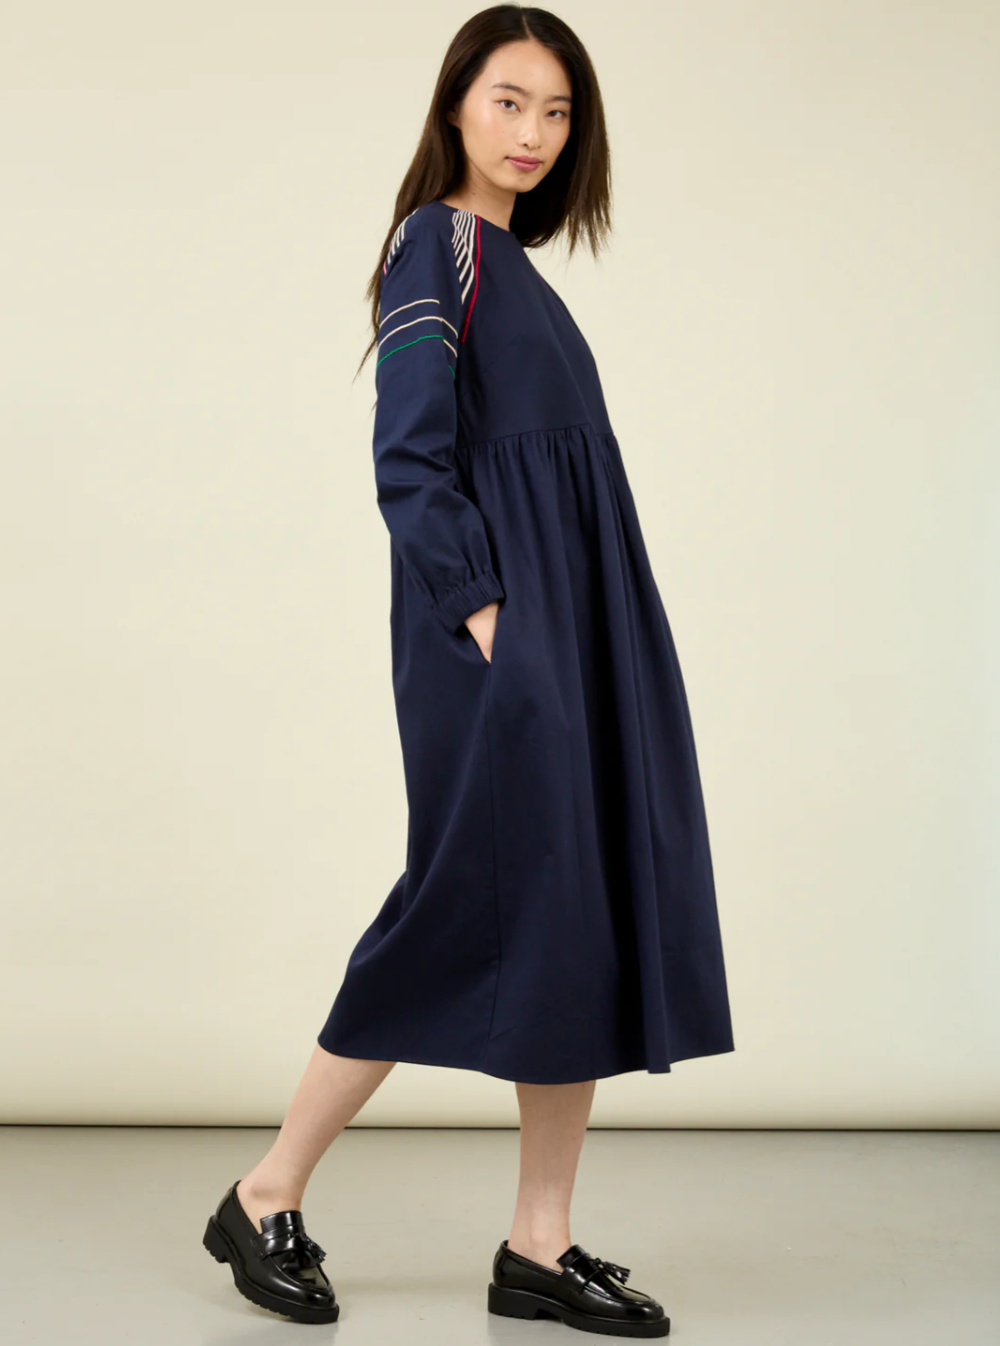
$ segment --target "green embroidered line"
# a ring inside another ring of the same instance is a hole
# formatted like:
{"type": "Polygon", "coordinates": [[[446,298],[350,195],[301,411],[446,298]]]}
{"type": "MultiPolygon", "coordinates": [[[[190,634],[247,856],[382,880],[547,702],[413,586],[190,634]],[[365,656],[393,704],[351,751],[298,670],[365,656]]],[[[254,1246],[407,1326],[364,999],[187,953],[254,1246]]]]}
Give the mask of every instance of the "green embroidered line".
{"type": "MultiPolygon", "coordinates": [[[[377,362],[376,369],[386,359],[393,354],[414,344],[420,341],[431,339],[436,339],[445,340],[443,334],[437,333],[417,338],[390,351],[377,362]]],[[[455,373],[454,369],[449,363],[448,367],[451,371],[454,379],[455,373]]]]}

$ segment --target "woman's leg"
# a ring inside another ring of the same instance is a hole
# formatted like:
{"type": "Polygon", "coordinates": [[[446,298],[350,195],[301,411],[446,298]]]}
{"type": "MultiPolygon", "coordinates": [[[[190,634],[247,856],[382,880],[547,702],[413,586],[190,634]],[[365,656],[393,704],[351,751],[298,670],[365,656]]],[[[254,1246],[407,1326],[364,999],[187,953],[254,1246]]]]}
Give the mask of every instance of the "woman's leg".
{"type": "Polygon", "coordinates": [[[596,1080],[564,1085],[540,1085],[516,1083],[521,1122],[519,1187],[508,1247],[513,1251],[562,1272],[555,1259],[572,1244],[569,1223],[570,1202],[579,1159],[594,1096],[596,1080]]]}
{"type": "Polygon", "coordinates": [[[315,1167],[329,1146],[388,1075],[396,1062],[348,1058],[329,1053],[317,1043],[276,1139],[261,1161],[238,1182],[238,1200],[259,1233],[261,1215],[300,1208],[305,1188],[315,1167]]]}

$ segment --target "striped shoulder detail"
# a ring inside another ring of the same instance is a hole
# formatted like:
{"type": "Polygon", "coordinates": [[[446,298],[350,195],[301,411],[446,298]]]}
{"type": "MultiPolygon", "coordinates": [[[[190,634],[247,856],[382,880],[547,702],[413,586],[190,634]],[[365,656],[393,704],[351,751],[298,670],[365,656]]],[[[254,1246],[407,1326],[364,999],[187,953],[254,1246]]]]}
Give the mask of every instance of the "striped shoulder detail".
{"type": "MultiPolygon", "coordinates": [[[[441,257],[446,271],[432,270],[421,276],[422,283],[440,290],[438,294],[413,297],[380,317],[378,349],[381,353],[375,368],[391,355],[423,340],[436,338],[442,340],[457,361],[457,350],[449,338],[450,333],[457,342],[465,342],[478,289],[480,246],[479,218],[474,213],[453,207],[450,248],[447,243],[446,225],[438,238],[441,251],[431,255],[441,257]],[[419,328],[428,323],[436,330],[420,334],[407,332],[410,340],[395,340],[383,352],[383,347],[406,328],[419,328]],[[391,319],[395,319],[388,331],[381,330],[391,319]],[[463,326],[460,334],[457,325],[460,321],[463,326]],[[405,309],[406,319],[399,317],[405,309]]],[[[393,234],[382,270],[383,280],[390,274],[408,238],[414,239],[416,224],[414,217],[426,207],[418,207],[402,219],[393,234]]],[[[435,222],[427,219],[427,227],[434,230],[435,222]]]]}
{"type": "MultiPolygon", "coordinates": [[[[463,305],[471,287],[478,287],[479,254],[480,248],[478,224],[478,218],[474,213],[455,207],[453,215],[452,245],[461,286],[461,296],[463,305]]],[[[475,299],[475,289],[468,309],[470,315],[475,299]]]]}
{"type": "Polygon", "coordinates": [[[387,273],[404,240],[406,232],[406,226],[420,208],[418,207],[402,219],[393,234],[382,270],[384,275],[387,273]]]}
{"type": "MultiPolygon", "coordinates": [[[[479,218],[475,213],[459,208],[452,208],[452,226],[451,245],[460,286],[461,301],[463,306],[471,288],[472,294],[461,338],[464,342],[478,287],[480,244],[479,218]]],[[[408,225],[423,207],[418,207],[402,219],[393,234],[383,267],[383,276],[387,274],[406,238],[408,225]]]]}

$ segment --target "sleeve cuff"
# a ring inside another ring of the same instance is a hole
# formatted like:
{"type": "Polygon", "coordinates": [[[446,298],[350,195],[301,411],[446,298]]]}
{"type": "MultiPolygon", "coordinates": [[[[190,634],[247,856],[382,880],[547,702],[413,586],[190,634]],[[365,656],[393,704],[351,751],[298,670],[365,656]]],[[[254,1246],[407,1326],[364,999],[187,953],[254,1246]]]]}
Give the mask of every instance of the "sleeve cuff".
{"type": "Polygon", "coordinates": [[[457,632],[467,617],[492,601],[504,599],[505,593],[499,578],[491,571],[485,571],[462,586],[452,590],[432,608],[450,632],[457,632]]]}

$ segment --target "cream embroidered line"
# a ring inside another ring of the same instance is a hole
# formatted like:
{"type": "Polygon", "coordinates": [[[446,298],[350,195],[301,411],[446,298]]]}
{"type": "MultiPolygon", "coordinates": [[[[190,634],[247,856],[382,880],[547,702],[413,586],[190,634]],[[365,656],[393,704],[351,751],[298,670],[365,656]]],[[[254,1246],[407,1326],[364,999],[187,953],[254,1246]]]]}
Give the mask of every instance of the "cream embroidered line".
{"type": "Polygon", "coordinates": [[[390,260],[400,246],[405,235],[405,226],[409,219],[415,214],[418,207],[402,219],[394,233],[390,245],[383,267],[383,275],[387,272],[390,260]]]}
{"type": "Polygon", "coordinates": [[[461,293],[461,299],[463,303],[474,278],[473,256],[471,247],[475,228],[475,214],[461,209],[455,209],[453,216],[453,248],[459,273],[460,283],[464,278],[464,284],[461,293]]]}
{"type": "MultiPolygon", "coordinates": [[[[440,301],[436,299],[422,299],[403,305],[392,311],[383,318],[380,319],[379,326],[380,326],[395,314],[421,303],[434,303],[439,305],[440,301]]],[[[456,339],[458,335],[457,329],[443,316],[439,316],[439,320],[447,325],[455,333],[456,339]]],[[[430,316],[438,316],[436,315],[427,315],[430,316]]],[[[426,319],[417,319],[420,320],[428,320],[426,319]]],[[[393,330],[399,330],[398,328],[393,330]]]]}
{"type": "Polygon", "coordinates": [[[437,299],[428,298],[414,301],[400,306],[394,310],[379,319],[380,326],[396,313],[400,312],[407,308],[411,307],[421,303],[433,303],[438,304],[441,302],[437,299]]]}
{"type": "MultiPolygon", "coordinates": [[[[454,327],[445,319],[437,315],[429,315],[425,317],[415,319],[410,322],[401,324],[381,338],[378,344],[378,350],[382,347],[384,343],[401,331],[418,323],[428,321],[437,321],[445,324],[454,332],[454,327]]],[[[442,333],[441,338],[457,357],[457,353],[442,333]]]]}

